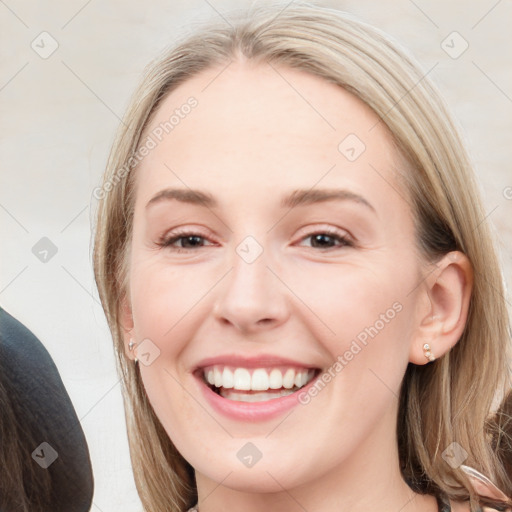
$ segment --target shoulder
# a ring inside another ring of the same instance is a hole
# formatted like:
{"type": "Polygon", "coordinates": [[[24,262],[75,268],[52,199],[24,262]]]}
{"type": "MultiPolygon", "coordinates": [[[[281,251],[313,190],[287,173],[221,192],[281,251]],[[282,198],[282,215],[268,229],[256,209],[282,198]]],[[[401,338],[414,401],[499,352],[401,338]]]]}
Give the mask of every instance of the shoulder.
{"type": "Polygon", "coordinates": [[[2,308],[0,306],[0,361],[9,361],[1,371],[19,374],[20,373],[25,374],[29,370],[35,373],[38,372],[58,371],[49,353],[41,342],[32,331],[2,308]]]}

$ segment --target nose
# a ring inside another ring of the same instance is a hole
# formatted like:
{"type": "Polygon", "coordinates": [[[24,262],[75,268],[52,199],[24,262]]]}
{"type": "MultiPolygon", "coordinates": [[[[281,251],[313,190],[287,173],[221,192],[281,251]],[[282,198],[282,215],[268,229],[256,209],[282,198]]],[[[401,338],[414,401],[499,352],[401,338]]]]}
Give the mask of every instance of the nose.
{"type": "Polygon", "coordinates": [[[267,329],[274,328],[285,322],[289,315],[289,310],[285,286],[277,277],[274,269],[270,270],[267,266],[269,262],[265,250],[251,263],[235,252],[232,262],[234,266],[225,279],[222,287],[213,307],[213,313],[216,319],[225,325],[229,325],[245,333],[257,332],[267,329]]]}

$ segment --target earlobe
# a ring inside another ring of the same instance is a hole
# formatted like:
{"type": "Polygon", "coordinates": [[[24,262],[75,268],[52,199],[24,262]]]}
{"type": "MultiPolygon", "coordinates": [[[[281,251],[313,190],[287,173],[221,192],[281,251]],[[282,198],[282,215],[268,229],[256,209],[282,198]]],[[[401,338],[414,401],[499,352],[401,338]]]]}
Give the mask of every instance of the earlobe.
{"type": "Polygon", "coordinates": [[[410,362],[420,365],[428,363],[443,356],[458,342],[464,330],[467,319],[473,281],[473,274],[471,265],[468,258],[462,253],[458,251],[453,251],[444,256],[436,265],[437,269],[425,281],[423,291],[426,295],[425,302],[428,306],[421,312],[415,334],[412,341],[410,353],[410,362]]]}

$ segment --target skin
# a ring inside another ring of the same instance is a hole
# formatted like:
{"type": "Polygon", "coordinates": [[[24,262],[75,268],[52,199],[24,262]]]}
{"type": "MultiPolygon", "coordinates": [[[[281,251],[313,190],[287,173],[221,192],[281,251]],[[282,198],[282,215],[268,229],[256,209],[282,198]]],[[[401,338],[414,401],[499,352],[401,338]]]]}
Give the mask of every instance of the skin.
{"type": "MultiPolygon", "coordinates": [[[[149,133],[194,95],[199,104],[145,157],[137,171],[134,220],[129,263],[129,287],[122,308],[126,345],[149,338],[161,352],[149,366],[139,364],[147,395],[173,443],[196,471],[200,512],[219,512],[224,510],[309,512],[354,511],[436,511],[435,497],[414,494],[400,476],[395,435],[399,388],[408,363],[427,364],[422,345],[428,341],[436,358],[442,356],[458,341],[466,320],[471,284],[471,269],[464,255],[453,252],[431,265],[417,254],[412,211],[395,173],[400,164],[385,126],[367,106],[347,91],[301,71],[238,60],[227,66],[206,70],[180,85],[161,104],[145,134],[149,133]],[[308,404],[295,407],[291,413],[265,422],[241,422],[219,415],[205,401],[191,372],[201,359],[227,353],[254,355],[265,353],[294,358],[325,370],[350,347],[352,340],[398,302],[403,308],[308,404]],[[363,197],[373,208],[352,200],[325,202],[281,209],[280,198],[296,189],[343,188],[363,197]],[[218,209],[166,200],[145,206],[161,190],[170,187],[191,188],[211,193],[219,202],[218,209]],[[363,141],[367,149],[352,163],[337,149],[341,141],[351,132],[363,141]],[[236,247],[250,234],[264,250],[250,265],[237,254],[236,247]],[[171,247],[158,246],[159,238],[172,236],[179,227],[203,237],[195,247],[182,238],[171,247]],[[248,441],[257,446],[263,457],[249,469],[235,455],[248,441]],[[352,242],[348,246],[331,237],[322,246],[314,235],[330,229],[352,242]]],[[[137,355],[126,348],[128,358],[137,355]]]]}

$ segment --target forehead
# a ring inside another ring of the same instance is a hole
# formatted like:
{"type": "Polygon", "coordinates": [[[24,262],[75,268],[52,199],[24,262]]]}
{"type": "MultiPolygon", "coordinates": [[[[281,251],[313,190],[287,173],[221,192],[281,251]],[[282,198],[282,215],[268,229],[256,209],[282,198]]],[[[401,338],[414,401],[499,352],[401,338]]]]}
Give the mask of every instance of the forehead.
{"type": "Polygon", "coordinates": [[[219,190],[239,190],[243,185],[249,193],[259,190],[273,191],[277,187],[312,187],[321,180],[322,186],[338,185],[342,181],[353,184],[360,191],[391,173],[396,157],[391,135],[375,113],[362,101],[337,85],[303,71],[266,63],[238,62],[206,69],[184,82],[168,95],[160,104],[142,138],[152,137],[157,142],[138,168],[140,193],[146,197],[158,187],[181,186],[219,190]]]}

